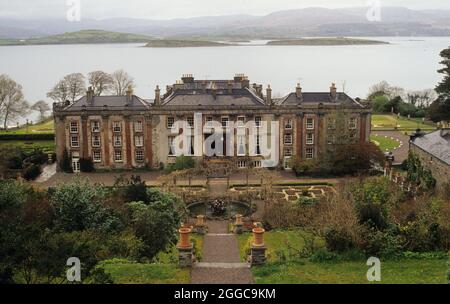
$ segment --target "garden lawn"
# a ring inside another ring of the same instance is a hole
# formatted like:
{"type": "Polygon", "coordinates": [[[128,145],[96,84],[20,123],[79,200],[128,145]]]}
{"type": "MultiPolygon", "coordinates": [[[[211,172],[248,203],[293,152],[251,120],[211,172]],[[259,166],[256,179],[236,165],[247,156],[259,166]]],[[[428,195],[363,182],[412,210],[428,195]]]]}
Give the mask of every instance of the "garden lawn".
{"type": "Polygon", "coordinates": [[[384,152],[387,151],[391,151],[398,148],[400,146],[400,142],[394,139],[389,138],[391,137],[379,136],[375,136],[375,135],[370,137],[371,141],[375,143],[380,149],[380,150],[384,152]]]}
{"type": "Polygon", "coordinates": [[[423,123],[422,118],[414,118],[408,119],[404,117],[398,118],[397,119],[397,115],[383,114],[385,115],[372,115],[372,130],[376,131],[377,130],[394,130],[398,123],[398,130],[411,130],[413,131],[419,128],[423,130],[431,131],[436,129],[436,126],[430,123],[423,123]]]}
{"type": "MultiPolygon", "coordinates": [[[[369,284],[366,276],[369,266],[366,266],[366,261],[351,261],[331,263],[313,263],[309,261],[303,262],[276,263],[270,263],[260,267],[252,268],[252,272],[255,279],[256,283],[261,284],[369,284]]],[[[381,282],[375,283],[388,284],[445,284],[447,268],[445,260],[433,259],[429,260],[402,259],[396,260],[381,261],[381,282]]]]}
{"type": "Polygon", "coordinates": [[[190,272],[188,268],[182,269],[178,268],[176,264],[144,264],[128,262],[123,260],[108,260],[99,264],[104,267],[106,273],[111,275],[115,284],[188,284],[190,279],[190,272]]]}
{"type": "Polygon", "coordinates": [[[0,141],[0,148],[7,147],[15,147],[19,148],[25,152],[30,151],[37,149],[41,149],[43,152],[47,153],[51,153],[55,151],[56,149],[55,143],[54,141],[36,140],[18,141],[14,140],[7,140],[3,141],[4,140],[0,141]]]}
{"type": "Polygon", "coordinates": [[[0,131],[0,134],[54,134],[54,123],[53,119],[51,119],[44,121],[44,122],[33,125],[29,125],[27,129],[27,127],[22,127],[18,129],[7,131],[0,131]]]}

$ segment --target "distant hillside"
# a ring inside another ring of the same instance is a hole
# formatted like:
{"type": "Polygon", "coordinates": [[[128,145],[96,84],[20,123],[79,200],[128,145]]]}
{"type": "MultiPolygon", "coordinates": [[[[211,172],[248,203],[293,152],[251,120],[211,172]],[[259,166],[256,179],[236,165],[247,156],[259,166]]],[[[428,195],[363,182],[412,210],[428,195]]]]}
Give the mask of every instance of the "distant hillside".
{"type": "Polygon", "coordinates": [[[281,46],[291,46],[295,45],[304,46],[328,46],[351,45],[370,45],[389,44],[389,43],[381,41],[363,39],[341,38],[310,38],[306,39],[298,39],[292,40],[292,39],[269,41],[266,45],[281,46]]]}
{"type": "Polygon", "coordinates": [[[84,30],[76,32],[67,33],[45,37],[37,38],[16,40],[12,39],[0,39],[0,45],[39,45],[62,44],[87,44],[110,43],[142,43],[153,39],[152,37],[141,35],[125,33],[111,32],[99,30],[84,30]]]}
{"type": "Polygon", "coordinates": [[[218,42],[194,40],[175,40],[164,39],[160,40],[153,40],[147,43],[146,47],[160,48],[165,47],[175,48],[180,47],[209,47],[226,46],[230,46],[231,44],[220,43],[218,42]]]}

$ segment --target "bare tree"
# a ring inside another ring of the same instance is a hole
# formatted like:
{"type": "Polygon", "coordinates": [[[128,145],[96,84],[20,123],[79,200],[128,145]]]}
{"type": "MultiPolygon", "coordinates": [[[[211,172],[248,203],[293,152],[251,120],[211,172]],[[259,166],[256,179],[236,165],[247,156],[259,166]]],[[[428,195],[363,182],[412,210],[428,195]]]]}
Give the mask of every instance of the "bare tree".
{"type": "Polygon", "coordinates": [[[79,98],[85,94],[86,87],[85,86],[85,77],[80,73],[75,73],[67,75],[62,79],[58,82],[51,91],[47,93],[48,97],[58,102],[64,102],[68,100],[72,103],[78,98],[79,98]]]}
{"type": "Polygon", "coordinates": [[[40,116],[40,120],[43,121],[45,118],[46,111],[47,112],[51,110],[51,109],[47,102],[43,101],[44,100],[40,100],[31,106],[31,110],[39,112],[40,116]]]}
{"type": "Polygon", "coordinates": [[[6,131],[7,127],[7,123],[13,119],[24,116],[28,113],[29,107],[28,102],[24,99],[24,95],[22,90],[22,86],[18,84],[13,80],[6,75],[0,75],[0,115],[3,121],[3,126],[6,131]]]}
{"type": "Polygon", "coordinates": [[[109,74],[105,72],[101,71],[94,71],[88,74],[88,79],[89,85],[93,88],[95,97],[96,96],[100,96],[103,92],[104,93],[112,91],[114,82],[112,76],[109,74]]]}
{"type": "Polygon", "coordinates": [[[411,91],[407,93],[407,99],[409,103],[421,109],[428,107],[434,100],[436,100],[437,96],[436,92],[432,89],[425,89],[427,90],[417,91],[411,91]]]}
{"type": "Polygon", "coordinates": [[[113,80],[112,88],[114,92],[117,96],[122,96],[126,95],[126,92],[129,87],[133,88],[135,86],[134,81],[134,80],[128,73],[121,69],[116,71],[111,75],[113,80]]]}

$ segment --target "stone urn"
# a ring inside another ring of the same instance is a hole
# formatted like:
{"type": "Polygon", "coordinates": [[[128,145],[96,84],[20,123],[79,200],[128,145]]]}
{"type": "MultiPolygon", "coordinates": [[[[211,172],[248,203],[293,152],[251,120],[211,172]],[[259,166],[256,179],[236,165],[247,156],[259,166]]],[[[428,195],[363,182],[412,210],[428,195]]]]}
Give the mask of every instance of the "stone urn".
{"type": "Polygon", "coordinates": [[[260,227],[256,227],[252,229],[253,235],[253,244],[251,244],[255,247],[263,247],[265,246],[264,241],[264,232],[265,232],[264,228],[260,227]]]}
{"type": "Polygon", "coordinates": [[[191,246],[190,240],[189,236],[191,232],[191,229],[189,228],[183,227],[179,229],[180,239],[178,246],[178,248],[190,248],[191,246]]]}

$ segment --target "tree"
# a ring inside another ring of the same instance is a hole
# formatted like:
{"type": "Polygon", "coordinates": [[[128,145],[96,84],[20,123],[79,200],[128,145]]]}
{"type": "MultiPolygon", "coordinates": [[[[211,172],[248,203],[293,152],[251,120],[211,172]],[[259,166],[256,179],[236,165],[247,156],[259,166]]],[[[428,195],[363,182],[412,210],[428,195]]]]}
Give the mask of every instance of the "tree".
{"type": "Polygon", "coordinates": [[[103,94],[103,93],[110,92],[113,88],[113,83],[114,83],[113,79],[111,75],[105,72],[101,71],[94,71],[88,74],[88,79],[89,85],[93,88],[95,96],[99,96],[103,94]]]}
{"type": "Polygon", "coordinates": [[[439,95],[437,99],[432,103],[428,111],[428,115],[431,120],[435,122],[446,121],[450,121],[450,48],[443,50],[440,54],[443,59],[440,63],[445,66],[445,67],[437,71],[444,75],[444,79],[440,82],[436,88],[436,91],[439,95]]]}
{"type": "Polygon", "coordinates": [[[45,118],[46,111],[47,112],[51,110],[51,109],[49,105],[45,101],[41,100],[38,100],[31,108],[31,110],[36,111],[40,113],[40,119],[42,122],[45,118]]]}
{"type": "Polygon", "coordinates": [[[111,75],[113,81],[112,85],[112,89],[117,96],[122,96],[126,95],[126,91],[131,87],[132,88],[135,86],[133,78],[127,73],[125,71],[121,69],[116,71],[111,75]]]}
{"type": "Polygon", "coordinates": [[[85,77],[80,73],[73,73],[66,76],[55,85],[51,91],[47,93],[47,96],[57,102],[64,102],[68,100],[72,103],[78,98],[84,95],[86,90],[85,83],[85,77]]]}
{"type": "Polygon", "coordinates": [[[6,75],[0,75],[0,116],[3,121],[3,126],[6,131],[7,127],[7,123],[13,119],[25,116],[28,112],[29,106],[28,102],[24,99],[24,95],[22,90],[22,86],[17,83],[6,75]]]}

